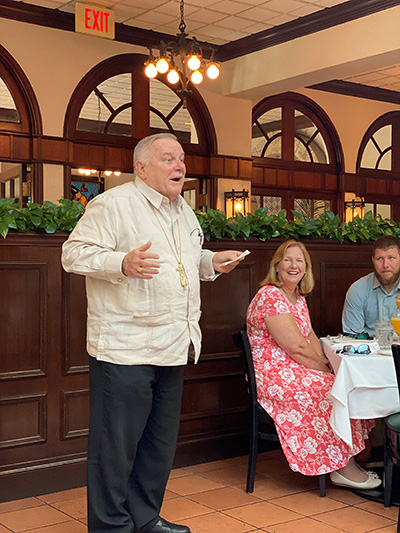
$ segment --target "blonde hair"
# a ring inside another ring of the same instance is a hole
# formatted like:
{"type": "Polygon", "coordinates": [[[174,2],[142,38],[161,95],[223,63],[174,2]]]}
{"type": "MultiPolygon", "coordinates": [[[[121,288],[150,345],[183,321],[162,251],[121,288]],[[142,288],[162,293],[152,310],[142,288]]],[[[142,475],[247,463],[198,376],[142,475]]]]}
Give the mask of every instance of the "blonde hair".
{"type": "Polygon", "coordinates": [[[261,286],[266,285],[272,285],[280,288],[284,284],[279,279],[276,267],[285,256],[288,248],[297,247],[301,250],[304,256],[306,267],[305,273],[298,285],[298,290],[301,295],[306,295],[310,293],[314,286],[314,279],[312,271],[312,265],[309,253],[302,242],[291,239],[281,244],[274,254],[274,255],[271,261],[268,273],[264,280],[261,282],[261,286]]]}

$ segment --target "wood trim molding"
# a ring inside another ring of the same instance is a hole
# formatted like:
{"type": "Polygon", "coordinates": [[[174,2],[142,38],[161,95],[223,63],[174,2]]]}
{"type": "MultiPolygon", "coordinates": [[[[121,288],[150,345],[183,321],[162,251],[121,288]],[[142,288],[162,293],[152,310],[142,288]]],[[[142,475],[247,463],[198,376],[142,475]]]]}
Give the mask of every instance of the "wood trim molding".
{"type": "Polygon", "coordinates": [[[382,101],[400,105],[400,92],[392,90],[351,82],[340,80],[332,80],[332,81],[316,84],[308,87],[308,88],[337,94],[378,101],[382,101]]]}

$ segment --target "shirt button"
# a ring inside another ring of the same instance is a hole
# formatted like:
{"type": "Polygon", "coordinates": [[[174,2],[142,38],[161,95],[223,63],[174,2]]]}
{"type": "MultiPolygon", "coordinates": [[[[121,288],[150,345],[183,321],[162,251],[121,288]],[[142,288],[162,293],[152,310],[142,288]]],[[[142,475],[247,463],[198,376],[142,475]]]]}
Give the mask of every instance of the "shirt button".
{"type": "Polygon", "coordinates": [[[123,278],[118,278],[117,280],[118,282],[122,282],[123,280],[123,278]]]}

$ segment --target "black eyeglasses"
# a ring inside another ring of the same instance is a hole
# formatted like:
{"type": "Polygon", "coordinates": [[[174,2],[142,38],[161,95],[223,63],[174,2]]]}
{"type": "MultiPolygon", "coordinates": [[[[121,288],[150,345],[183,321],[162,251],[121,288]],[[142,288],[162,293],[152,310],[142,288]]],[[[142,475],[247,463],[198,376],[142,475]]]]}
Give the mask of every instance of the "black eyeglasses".
{"type": "Polygon", "coordinates": [[[355,347],[352,345],[345,345],[340,352],[340,353],[347,354],[358,354],[365,355],[371,353],[371,352],[370,348],[368,344],[360,344],[359,346],[355,347]]]}

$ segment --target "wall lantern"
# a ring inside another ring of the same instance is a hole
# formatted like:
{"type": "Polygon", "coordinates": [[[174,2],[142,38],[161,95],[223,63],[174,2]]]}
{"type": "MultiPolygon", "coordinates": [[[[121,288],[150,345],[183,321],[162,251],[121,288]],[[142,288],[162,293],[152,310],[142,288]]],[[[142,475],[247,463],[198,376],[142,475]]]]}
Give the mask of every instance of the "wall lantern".
{"type": "Polygon", "coordinates": [[[345,210],[346,222],[353,220],[357,216],[362,219],[364,217],[365,205],[364,199],[359,196],[354,198],[350,201],[345,202],[345,210]]]}
{"type": "Polygon", "coordinates": [[[244,189],[241,191],[235,191],[233,188],[230,192],[225,192],[225,207],[226,217],[229,218],[235,216],[235,214],[240,213],[245,216],[247,214],[248,208],[249,193],[248,190],[244,189]]]}

